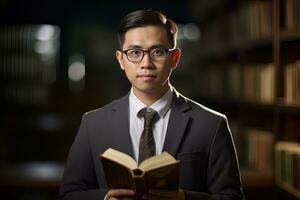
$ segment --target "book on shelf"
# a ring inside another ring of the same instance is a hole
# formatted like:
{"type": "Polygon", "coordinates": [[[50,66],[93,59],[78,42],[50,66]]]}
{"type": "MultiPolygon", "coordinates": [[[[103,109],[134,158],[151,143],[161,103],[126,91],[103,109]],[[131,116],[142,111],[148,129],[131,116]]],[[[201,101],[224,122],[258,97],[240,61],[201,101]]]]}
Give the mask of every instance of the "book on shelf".
{"type": "Polygon", "coordinates": [[[268,171],[272,171],[273,169],[272,163],[273,161],[272,156],[273,158],[273,153],[274,135],[272,132],[258,129],[250,128],[248,128],[246,132],[245,143],[245,156],[246,160],[244,160],[245,164],[250,168],[255,169],[262,172],[268,171]]]}
{"type": "Polygon", "coordinates": [[[178,190],[179,184],[179,173],[180,161],[177,160],[167,152],[164,152],[156,156],[151,157],[145,160],[138,164],[136,162],[133,158],[126,154],[111,148],[108,148],[104,153],[100,155],[102,162],[108,188],[111,189],[116,189],[121,188],[134,190],[137,197],[141,197],[143,194],[147,194],[149,189],[157,189],[178,190]]]}
{"type": "Polygon", "coordinates": [[[243,86],[243,92],[242,94],[245,101],[251,102],[270,103],[274,102],[275,96],[274,91],[275,81],[274,76],[275,78],[275,72],[274,65],[273,63],[270,63],[266,64],[254,64],[256,65],[251,64],[245,65],[242,70],[242,74],[243,80],[242,84],[243,86]]]}
{"type": "Polygon", "coordinates": [[[275,146],[275,180],[278,185],[282,185],[287,186],[295,190],[300,192],[300,144],[295,142],[285,142],[281,141],[283,142],[277,142],[275,146]]]}
{"type": "Polygon", "coordinates": [[[287,104],[300,104],[300,61],[295,61],[297,62],[286,64],[284,74],[284,90],[285,100],[287,104]]]}
{"type": "Polygon", "coordinates": [[[241,81],[241,66],[240,66],[237,64],[231,64],[226,71],[227,81],[228,86],[226,91],[227,97],[227,98],[234,99],[236,99],[235,100],[240,98],[241,88],[240,89],[241,81]]]}
{"type": "Polygon", "coordinates": [[[273,63],[259,64],[252,64],[242,65],[231,63],[233,64],[225,65],[224,67],[212,65],[208,65],[206,68],[210,70],[205,70],[205,73],[200,74],[199,87],[200,92],[201,96],[205,97],[214,98],[220,98],[234,100],[238,100],[242,99],[246,102],[253,102],[258,103],[269,104],[274,103],[275,95],[275,71],[273,63]]]}
{"type": "Polygon", "coordinates": [[[251,45],[253,40],[270,38],[273,34],[274,22],[273,18],[274,18],[272,2],[270,1],[247,1],[242,4],[238,8],[229,14],[227,14],[205,26],[204,27],[202,33],[202,42],[206,49],[220,49],[228,47],[243,47],[246,43],[246,46],[250,41],[251,45]],[[220,32],[224,34],[219,35],[220,32]]]}
{"type": "Polygon", "coordinates": [[[285,24],[285,28],[292,31],[300,28],[300,1],[298,0],[285,0],[284,3],[285,8],[284,9],[285,24]]]}

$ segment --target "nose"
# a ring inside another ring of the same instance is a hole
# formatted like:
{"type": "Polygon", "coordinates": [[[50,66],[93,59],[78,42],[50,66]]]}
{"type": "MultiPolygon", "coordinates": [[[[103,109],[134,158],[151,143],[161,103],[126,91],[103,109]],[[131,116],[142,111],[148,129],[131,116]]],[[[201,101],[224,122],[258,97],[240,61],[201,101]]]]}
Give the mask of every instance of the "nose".
{"type": "Polygon", "coordinates": [[[153,64],[150,56],[150,52],[146,52],[145,51],[144,56],[142,59],[140,63],[142,69],[143,68],[152,68],[153,66],[153,64]]]}

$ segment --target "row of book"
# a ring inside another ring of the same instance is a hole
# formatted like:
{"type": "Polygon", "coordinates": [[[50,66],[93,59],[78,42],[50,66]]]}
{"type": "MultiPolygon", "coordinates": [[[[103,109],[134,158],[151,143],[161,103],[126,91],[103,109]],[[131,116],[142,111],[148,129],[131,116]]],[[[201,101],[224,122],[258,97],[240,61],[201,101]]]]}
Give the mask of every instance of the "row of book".
{"type": "Polygon", "coordinates": [[[243,76],[242,74],[243,80],[243,96],[246,101],[257,102],[266,103],[270,103],[274,102],[275,97],[274,92],[275,87],[274,89],[275,81],[274,83],[275,70],[274,65],[270,63],[270,64],[263,65],[259,64],[255,65],[246,65],[243,69],[243,76]]]}
{"type": "Polygon", "coordinates": [[[244,168],[250,169],[262,172],[273,172],[273,156],[274,134],[273,132],[263,129],[245,126],[242,125],[241,122],[234,120],[229,120],[230,127],[232,135],[235,145],[239,160],[240,165],[244,168]]]}
{"type": "Polygon", "coordinates": [[[243,99],[246,103],[247,102],[273,103],[275,98],[274,93],[274,66],[271,62],[267,64],[259,64],[247,65],[241,66],[237,64],[232,64],[228,66],[213,66],[207,67],[202,71],[199,85],[200,95],[211,98],[217,98],[237,100],[243,99]]]}
{"type": "Polygon", "coordinates": [[[0,30],[0,52],[2,56],[0,58],[0,77],[2,84],[2,89],[0,93],[1,98],[10,105],[17,105],[24,106],[28,105],[32,106],[47,105],[51,91],[51,86],[56,80],[56,75],[58,66],[59,52],[59,28],[51,25],[15,25],[13,26],[3,26],[0,30]]]}
{"type": "Polygon", "coordinates": [[[286,65],[284,73],[284,85],[285,97],[286,103],[291,104],[300,104],[300,61],[296,61],[295,63],[290,63],[286,65]]]}
{"type": "MultiPolygon", "coordinates": [[[[273,35],[274,26],[274,22],[273,1],[246,1],[234,12],[229,13],[223,17],[215,20],[202,28],[202,41],[204,46],[208,48],[215,47],[211,49],[226,47],[237,47],[242,46],[246,42],[254,40],[268,38],[273,35]]],[[[284,29],[293,31],[300,29],[300,0],[284,0],[280,6],[282,7],[279,12],[283,12],[283,17],[284,29]]]]}
{"type": "Polygon", "coordinates": [[[9,82],[14,82],[23,81],[46,83],[55,81],[57,64],[58,62],[58,51],[57,47],[59,43],[59,37],[57,37],[59,30],[56,26],[43,25],[22,25],[18,26],[4,26],[0,31],[0,50],[1,54],[0,63],[0,79],[9,82]]]}
{"type": "Polygon", "coordinates": [[[273,152],[274,134],[271,132],[263,130],[259,130],[255,129],[253,130],[247,130],[246,135],[246,144],[247,151],[246,151],[248,155],[246,155],[247,161],[249,167],[252,168],[262,171],[272,171],[273,167],[272,168],[273,158],[273,152]]]}
{"type": "Polygon", "coordinates": [[[0,77],[2,81],[11,82],[21,82],[19,81],[25,82],[48,83],[53,83],[56,79],[56,65],[48,63],[43,62],[38,56],[30,55],[21,55],[3,56],[0,60],[0,77]]]}
{"type": "Polygon", "coordinates": [[[35,49],[35,45],[37,41],[54,41],[59,40],[60,36],[60,29],[58,26],[52,25],[43,25],[45,24],[37,25],[29,24],[25,24],[23,25],[5,25],[1,26],[0,37],[0,51],[5,50],[9,50],[20,51],[24,50],[29,51],[27,50],[34,51],[35,49]]]}
{"type": "Polygon", "coordinates": [[[271,1],[252,1],[245,3],[241,9],[240,9],[237,17],[240,19],[240,23],[236,25],[240,26],[241,24],[245,24],[245,28],[246,28],[245,32],[250,34],[249,37],[252,38],[259,38],[267,36],[271,36],[273,31],[273,6],[271,1]]]}
{"type": "Polygon", "coordinates": [[[11,84],[9,85],[5,85],[4,89],[1,92],[3,97],[1,98],[6,102],[7,102],[12,105],[27,106],[35,106],[33,107],[40,106],[46,106],[49,102],[51,92],[50,87],[50,86],[39,84],[11,84]]]}
{"type": "Polygon", "coordinates": [[[285,11],[285,28],[288,30],[295,30],[300,28],[300,1],[298,0],[286,0],[284,1],[285,11]]]}
{"type": "Polygon", "coordinates": [[[290,142],[277,142],[275,146],[275,180],[277,185],[282,186],[293,189],[299,192],[300,192],[300,143],[290,142]]]}
{"type": "Polygon", "coordinates": [[[245,42],[262,38],[268,38],[272,37],[274,24],[273,19],[273,8],[272,1],[247,1],[236,11],[228,14],[224,17],[218,19],[214,21],[203,27],[202,32],[202,41],[204,46],[208,48],[212,46],[222,47],[227,46],[235,46],[239,47],[241,45],[245,42]]]}

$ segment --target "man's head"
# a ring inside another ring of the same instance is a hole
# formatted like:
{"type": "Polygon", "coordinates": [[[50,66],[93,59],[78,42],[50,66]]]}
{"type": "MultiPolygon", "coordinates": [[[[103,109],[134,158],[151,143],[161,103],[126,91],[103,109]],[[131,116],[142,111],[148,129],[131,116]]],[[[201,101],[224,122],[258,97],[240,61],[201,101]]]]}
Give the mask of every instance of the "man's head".
{"type": "Polygon", "coordinates": [[[116,51],[116,56],[120,65],[121,69],[125,71],[126,76],[132,85],[133,91],[140,99],[146,97],[154,100],[157,99],[167,91],[169,87],[169,78],[173,69],[176,67],[180,59],[181,51],[176,47],[176,36],[177,28],[175,23],[167,18],[159,12],[152,10],[139,10],[129,14],[121,21],[119,33],[120,49],[116,51]]]}
{"type": "Polygon", "coordinates": [[[138,10],[131,13],[130,13],[124,17],[120,23],[118,31],[118,39],[121,50],[124,43],[124,38],[127,31],[133,28],[142,27],[152,25],[159,26],[163,27],[166,31],[168,40],[171,46],[171,48],[175,48],[176,46],[177,32],[178,29],[176,23],[172,20],[168,18],[163,14],[160,12],[151,9],[147,10],[138,10]]]}

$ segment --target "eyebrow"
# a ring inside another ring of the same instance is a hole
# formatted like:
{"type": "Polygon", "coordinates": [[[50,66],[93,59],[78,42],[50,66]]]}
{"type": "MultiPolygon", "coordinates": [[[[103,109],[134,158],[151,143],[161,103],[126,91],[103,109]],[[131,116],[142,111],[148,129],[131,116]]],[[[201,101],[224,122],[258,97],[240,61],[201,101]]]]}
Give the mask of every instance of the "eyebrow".
{"type": "MultiPolygon", "coordinates": [[[[127,49],[144,49],[142,46],[136,45],[129,45],[127,49]]],[[[161,44],[155,44],[157,45],[153,45],[148,49],[162,48],[167,48],[165,47],[161,44]]]]}

